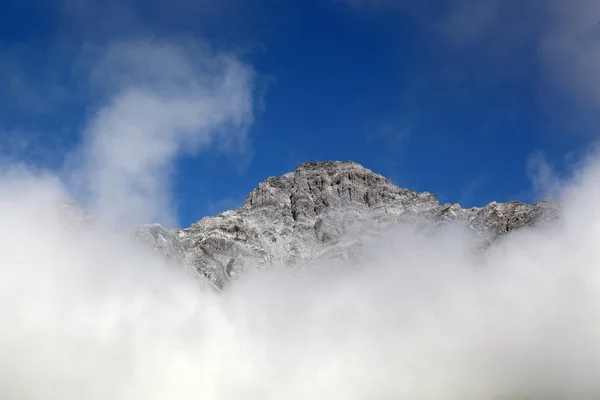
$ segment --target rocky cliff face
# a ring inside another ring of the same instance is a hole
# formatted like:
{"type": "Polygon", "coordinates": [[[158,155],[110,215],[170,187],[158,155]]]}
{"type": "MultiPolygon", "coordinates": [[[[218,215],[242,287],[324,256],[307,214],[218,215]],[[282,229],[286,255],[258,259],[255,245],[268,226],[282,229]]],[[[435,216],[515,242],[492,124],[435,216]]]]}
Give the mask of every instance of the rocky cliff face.
{"type": "Polygon", "coordinates": [[[250,193],[241,208],[203,219],[186,229],[167,231],[159,225],[150,225],[136,228],[135,236],[167,256],[197,271],[200,277],[216,288],[221,288],[251,267],[264,267],[276,265],[296,266],[307,260],[322,258],[329,260],[352,260],[358,238],[384,231],[401,221],[426,222],[429,227],[451,222],[463,224],[481,237],[484,246],[491,244],[510,232],[524,227],[537,225],[557,218],[558,206],[546,200],[533,206],[516,201],[500,204],[494,202],[482,208],[463,209],[457,204],[439,204],[436,196],[427,192],[419,193],[397,187],[388,179],[352,162],[327,161],[316,163],[303,163],[294,171],[278,177],[269,178],[250,193]]]}

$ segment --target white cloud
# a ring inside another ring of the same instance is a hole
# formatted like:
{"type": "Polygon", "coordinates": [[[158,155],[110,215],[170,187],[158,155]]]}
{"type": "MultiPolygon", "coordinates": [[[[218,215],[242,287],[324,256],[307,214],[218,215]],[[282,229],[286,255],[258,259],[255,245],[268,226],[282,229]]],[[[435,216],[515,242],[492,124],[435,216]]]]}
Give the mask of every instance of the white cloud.
{"type": "Polygon", "coordinates": [[[565,203],[563,220],[554,227],[517,233],[484,255],[475,252],[473,238],[454,226],[429,237],[416,232],[408,225],[367,243],[361,270],[320,273],[329,266],[287,273],[270,271],[236,283],[220,295],[199,291],[182,272],[112,231],[97,226],[75,235],[56,212],[56,204],[66,194],[55,177],[4,170],[0,178],[0,243],[4,244],[0,257],[0,397],[42,399],[50,393],[60,399],[197,399],[260,399],[468,398],[493,398],[512,393],[518,398],[535,393],[566,398],[600,393],[600,320],[596,312],[600,289],[598,238],[600,234],[600,162],[590,161],[576,179],[565,185],[561,195],[565,203]]]}
{"type": "Polygon", "coordinates": [[[95,113],[85,129],[85,143],[78,157],[82,162],[75,167],[75,181],[81,193],[85,193],[92,207],[113,223],[133,224],[154,221],[170,224],[175,222],[169,196],[169,179],[174,161],[183,153],[193,153],[216,142],[220,146],[242,146],[253,115],[253,70],[232,55],[216,53],[189,43],[170,43],[145,41],[119,43],[109,46],[96,63],[91,73],[92,84],[105,92],[107,101],[95,113]]]}
{"type": "Polygon", "coordinates": [[[546,158],[545,153],[538,151],[531,154],[528,160],[527,167],[527,173],[533,187],[533,192],[536,197],[541,198],[546,197],[555,198],[560,192],[562,188],[562,183],[557,174],[546,158]]]}

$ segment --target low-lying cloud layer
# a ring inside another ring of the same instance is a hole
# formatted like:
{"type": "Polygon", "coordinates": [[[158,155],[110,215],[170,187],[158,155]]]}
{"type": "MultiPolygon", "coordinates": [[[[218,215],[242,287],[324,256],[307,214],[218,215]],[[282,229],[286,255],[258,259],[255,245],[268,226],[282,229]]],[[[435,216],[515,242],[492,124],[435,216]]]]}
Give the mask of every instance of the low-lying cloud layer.
{"type": "Polygon", "coordinates": [[[476,252],[476,241],[457,228],[448,228],[433,236],[422,236],[407,225],[370,244],[363,269],[352,273],[313,274],[310,267],[305,273],[267,272],[236,283],[219,294],[199,289],[187,274],[104,225],[73,232],[57,207],[66,194],[58,179],[21,170],[4,170],[0,182],[1,257],[0,264],[0,394],[1,398],[124,399],[254,399],[475,398],[537,394],[571,399],[600,393],[600,318],[597,305],[600,300],[599,247],[595,244],[600,234],[600,164],[594,160],[563,190],[564,216],[553,228],[518,232],[484,254],[476,252]]]}

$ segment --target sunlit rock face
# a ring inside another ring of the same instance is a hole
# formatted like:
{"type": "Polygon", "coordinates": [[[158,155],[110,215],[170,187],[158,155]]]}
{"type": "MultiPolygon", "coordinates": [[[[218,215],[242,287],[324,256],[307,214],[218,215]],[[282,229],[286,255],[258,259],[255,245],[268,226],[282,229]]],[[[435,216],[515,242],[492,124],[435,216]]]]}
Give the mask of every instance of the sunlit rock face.
{"type": "Polygon", "coordinates": [[[136,228],[134,236],[161,252],[167,257],[183,264],[199,274],[200,278],[215,288],[222,288],[230,281],[255,268],[282,267],[299,268],[308,260],[321,259],[324,263],[350,265],[360,256],[361,245],[366,238],[376,238],[401,222],[414,224],[418,229],[433,230],[451,222],[467,227],[481,243],[481,248],[486,248],[514,230],[540,225],[556,219],[559,207],[551,201],[543,201],[533,206],[516,201],[504,203],[492,202],[484,207],[464,209],[457,204],[439,204],[435,195],[427,192],[416,192],[396,186],[388,179],[353,162],[326,161],[301,163],[295,171],[276,177],[268,178],[249,194],[243,206],[236,210],[230,210],[213,217],[206,217],[186,229],[168,231],[159,225],[149,225],[136,228]]]}

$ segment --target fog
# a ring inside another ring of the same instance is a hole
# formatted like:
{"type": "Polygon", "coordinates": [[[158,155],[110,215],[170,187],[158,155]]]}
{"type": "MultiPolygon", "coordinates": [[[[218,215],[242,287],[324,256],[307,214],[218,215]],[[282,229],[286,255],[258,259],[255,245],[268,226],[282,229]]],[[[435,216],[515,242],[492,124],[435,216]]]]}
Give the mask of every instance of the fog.
{"type": "Polygon", "coordinates": [[[316,274],[314,267],[299,272],[267,271],[233,283],[220,293],[200,288],[185,272],[127,238],[127,224],[174,220],[169,188],[173,163],[183,150],[200,149],[212,143],[228,144],[244,136],[252,117],[252,70],[238,59],[185,45],[126,43],[130,59],[112,59],[123,47],[108,48],[93,75],[108,90],[105,105],[95,110],[82,134],[84,143],[62,173],[41,172],[22,163],[3,165],[0,177],[0,397],[6,399],[426,399],[493,398],[532,395],[574,399],[600,393],[600,245],[600,163],[594,152],[569,180],[558,185],[563,217],[551,227],[517,232],[482,254],[477,249],[479,242],[458,227],[449,227],[431,235],[420,234],[411,226],[400,226],[366,245],[364,265],[358,270],[316,274]],[[74,231],[59,207],[62,199],[81,198],[97,212],[99,223],[74,231]],[[146,70],[148,56],[161,60],[146,70]]]}

